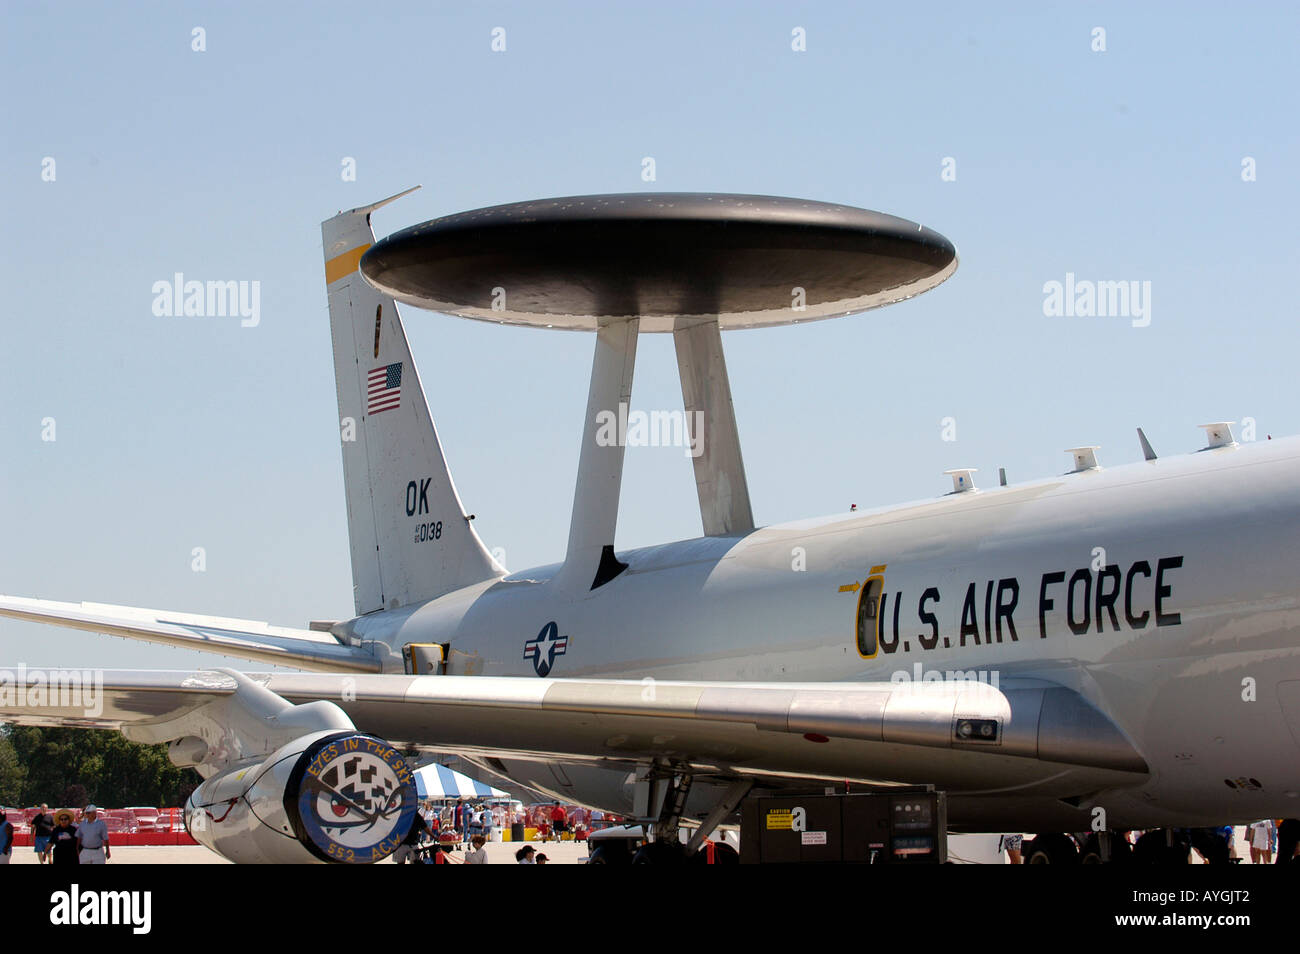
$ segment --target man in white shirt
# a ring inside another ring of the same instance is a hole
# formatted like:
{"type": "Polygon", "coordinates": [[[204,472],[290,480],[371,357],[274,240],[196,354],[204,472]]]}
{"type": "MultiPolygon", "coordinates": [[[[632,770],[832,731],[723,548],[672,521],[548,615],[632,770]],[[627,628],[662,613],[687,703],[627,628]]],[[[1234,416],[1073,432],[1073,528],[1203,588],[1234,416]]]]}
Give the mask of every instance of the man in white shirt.
{"type": "Polygon", "coordinates": [[[83,820],[77,827],[77,840],[80,864],[104,864],[111,856],[109,845],[109,835],[106,823],[98,814],[98,808],[92,804],[86,807],[83,820]]]}

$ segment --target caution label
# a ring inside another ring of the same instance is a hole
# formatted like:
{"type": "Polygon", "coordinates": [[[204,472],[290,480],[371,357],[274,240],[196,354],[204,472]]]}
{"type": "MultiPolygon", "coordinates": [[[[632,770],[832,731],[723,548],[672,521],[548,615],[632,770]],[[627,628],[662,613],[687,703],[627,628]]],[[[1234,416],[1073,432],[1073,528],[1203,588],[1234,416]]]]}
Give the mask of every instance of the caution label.
{"type": "Polygon", "coordinates": [[[792,830],[793,826],[793,815],[791,809],[770,809],[766,817],[766,830],[792,830]]]}

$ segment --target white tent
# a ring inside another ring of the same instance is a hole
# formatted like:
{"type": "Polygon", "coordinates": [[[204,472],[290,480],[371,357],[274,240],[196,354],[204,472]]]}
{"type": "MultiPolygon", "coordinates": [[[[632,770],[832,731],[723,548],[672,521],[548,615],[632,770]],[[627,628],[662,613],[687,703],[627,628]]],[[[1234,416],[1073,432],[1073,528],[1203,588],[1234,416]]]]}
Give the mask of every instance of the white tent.
{"type": "Polygon", "coordinates": [[[468,799],[497,798],[507,797],[508,793],[462,774],[440,764],[431,764],[415,771],[418,794],[420,798],[438,799],[463,797],[468,799]]]}

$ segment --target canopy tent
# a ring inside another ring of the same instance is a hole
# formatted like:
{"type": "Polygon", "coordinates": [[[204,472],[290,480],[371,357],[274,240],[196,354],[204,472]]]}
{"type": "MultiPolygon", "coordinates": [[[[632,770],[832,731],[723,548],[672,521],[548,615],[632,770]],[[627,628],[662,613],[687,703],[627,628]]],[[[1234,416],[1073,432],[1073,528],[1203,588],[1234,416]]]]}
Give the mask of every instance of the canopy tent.
{"type": "Polygon", "coordinates": [[[422,799],[438,799],[463,797],[468,799],[508,797],[508,793],[462,774],[440,764],[432,764],[419,769],[415,772],[418,795],[422,799]]]}

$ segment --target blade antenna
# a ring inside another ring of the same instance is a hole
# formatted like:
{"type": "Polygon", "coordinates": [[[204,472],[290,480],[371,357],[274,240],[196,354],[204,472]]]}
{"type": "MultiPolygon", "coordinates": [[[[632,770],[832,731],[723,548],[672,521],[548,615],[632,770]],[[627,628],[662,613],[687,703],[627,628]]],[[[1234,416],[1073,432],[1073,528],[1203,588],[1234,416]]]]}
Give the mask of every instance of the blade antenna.
{"type": "Polygon", "coordinates": [[[1157,455],[1144,433],[1142,428],[1138,426],[1137,432],[1145,460],[1149,461],[1157,459],[1157,455]]]}

